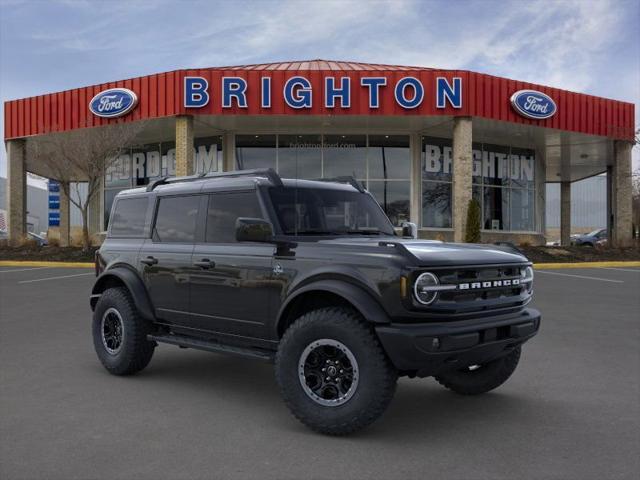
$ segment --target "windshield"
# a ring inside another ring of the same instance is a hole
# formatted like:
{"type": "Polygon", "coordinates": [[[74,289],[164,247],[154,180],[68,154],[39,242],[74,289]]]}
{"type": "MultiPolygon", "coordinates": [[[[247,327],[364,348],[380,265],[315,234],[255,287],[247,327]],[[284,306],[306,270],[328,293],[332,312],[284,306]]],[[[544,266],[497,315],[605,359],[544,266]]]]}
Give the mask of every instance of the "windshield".
{"type": "Polygon", "coordinates": [[[350,191],[316,188],[272,187],[269,192],[282,232],[286,235],[395,235],[392,225],[377,203],[369,194],[350,191]]]}

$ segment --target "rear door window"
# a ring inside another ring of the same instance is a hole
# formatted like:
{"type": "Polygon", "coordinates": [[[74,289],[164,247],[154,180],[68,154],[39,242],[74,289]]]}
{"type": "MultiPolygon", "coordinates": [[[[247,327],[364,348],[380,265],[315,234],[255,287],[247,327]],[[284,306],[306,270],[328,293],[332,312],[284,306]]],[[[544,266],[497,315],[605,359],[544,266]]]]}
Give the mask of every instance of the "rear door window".
{"type": "Polygon", "coordinates": [[[153,231],[153,240],[156,242],[171,243],[191,243],[195,240],[198,211],[201,196],[195,195],[187,196],[161,197],[159,200],[155,224],[153,231]]]}
{"type": "Polygon", "coordinates": [[[110,223],[110,236],[119,237],[140,237],[144,236],[144,232],[145,222],[149,200],[148,197],[139,197],[137,198],[129,198],[119,199],[116,203],[110,223]]]}
{"type": "Polygon", "coordinates": [[[241,217],[256,218],[263,218],[257,195],[255,191],[245,192],[223,193],[209,195],[206,231],[206,243],[236,243],[235,226],[237,218],[241,217]]]}

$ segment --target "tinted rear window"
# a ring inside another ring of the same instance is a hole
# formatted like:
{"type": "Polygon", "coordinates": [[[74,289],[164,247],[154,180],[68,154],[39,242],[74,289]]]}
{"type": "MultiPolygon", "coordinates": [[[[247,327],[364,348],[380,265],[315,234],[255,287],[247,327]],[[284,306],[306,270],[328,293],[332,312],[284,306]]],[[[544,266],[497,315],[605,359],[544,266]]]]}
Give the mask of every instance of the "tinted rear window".
{"type": "Polygon", "coordinates": [[[145,220],[147,211],[148,201],[148,197],[140,197],[138,198],[119,199],[116,203],[114,211],[110,220],[110,235],[121,237],[140,237],[144,235],[145,220]]]}
{"type": "Polygon", "coordinates": [[[158,208],[153,236],[154,241],[161,242],[186,243],[193,242],[195,238],[196,226],[200,196],[187,196],[165,197],[160,199],[158,208]]]}

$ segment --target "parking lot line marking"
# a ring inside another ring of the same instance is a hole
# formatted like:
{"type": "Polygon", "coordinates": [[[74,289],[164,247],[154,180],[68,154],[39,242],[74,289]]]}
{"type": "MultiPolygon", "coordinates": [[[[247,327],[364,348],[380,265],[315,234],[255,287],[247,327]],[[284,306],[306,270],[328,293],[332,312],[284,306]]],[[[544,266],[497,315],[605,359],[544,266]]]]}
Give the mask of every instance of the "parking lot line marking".
{"type": "Polygon", "coordinates": [[[71,275],[59,276],[42,278],[38,279],[27,280],[16,282],[20,284],[37,282],[49,280],[54,280],[68,278],[81,276],[92,275],[96,275],[92,272],[88,273],[84,273],[71,275]]]}
{"type": "Polygon", "coordinates": [[[556,272],[542,271],[538,271],[537,273],[556,275],[562,276],[573,277],[577,278],[593,280],[609,282],[614,283],[625,283],[624,281],[618,280],[607,279],[596,277],[584,276],[582,275],[568,274],[556,272]]]}
{"type": "Polygon", "coordinates": [[[601,267],[601,269],[609,270],[622,271],[629,272],[640,273],[640,269],[627,269],[623,268],[605,267],[601,267]]]}
{"type": "Polygon", "coordinates": [[[34,270],[38,270],[54,268],[56,267],[34,267],[32,268],[13,269],[11,270],[0,270],[0,273],[5,273],[18,272],[34,270]]]}
{"type": "Polygon", "coordinates": [[[605,261],[601,262],[582,262],[560,263],[534,263],[533,265],[535,269],[564,269],[579,268],[614,267],[621,267],[625,268],[630,267],[640,267],[640,261],[605,261]]]}

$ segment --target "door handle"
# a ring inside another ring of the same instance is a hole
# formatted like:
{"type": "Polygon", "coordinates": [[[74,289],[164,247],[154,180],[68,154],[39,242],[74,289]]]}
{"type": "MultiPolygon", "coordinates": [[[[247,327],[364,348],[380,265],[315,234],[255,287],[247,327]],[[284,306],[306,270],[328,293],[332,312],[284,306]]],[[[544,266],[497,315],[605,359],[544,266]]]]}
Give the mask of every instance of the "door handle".
{"type": "Polygon", "coordinates": [[[215,267],[215,262],[212,261],[208,259],[203,259],[200,261],[193,262],[193,265],[205,269],[211,268],[215,267]]]}
{"type": "Polygon", "coordinates": [[[140,259],[141,263],[151,266],[152,265],[154,265],[158,263],[158,259],[152,256],[149,256],[144,259],[140,259]]]}

